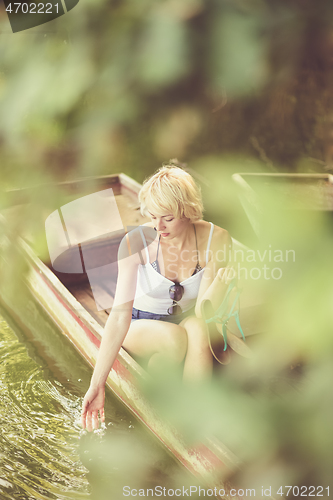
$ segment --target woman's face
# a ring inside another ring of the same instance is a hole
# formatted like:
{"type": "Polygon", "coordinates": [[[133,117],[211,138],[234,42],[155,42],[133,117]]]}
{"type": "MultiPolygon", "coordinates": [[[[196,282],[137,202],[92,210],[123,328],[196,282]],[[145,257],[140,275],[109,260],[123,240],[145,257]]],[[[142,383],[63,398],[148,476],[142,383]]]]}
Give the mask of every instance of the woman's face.
{"type": "Polygon", "coordinates": [[[154,211],[148,209],[153,225],[156,229],[158,233],[162,238],[169,239],[181,235],[184,230],[184,226],[188,224],[188,219],[184,218],[180,219],[176,218],[172,213],[160,212],[162,213],[157,213],[154,211]]]}

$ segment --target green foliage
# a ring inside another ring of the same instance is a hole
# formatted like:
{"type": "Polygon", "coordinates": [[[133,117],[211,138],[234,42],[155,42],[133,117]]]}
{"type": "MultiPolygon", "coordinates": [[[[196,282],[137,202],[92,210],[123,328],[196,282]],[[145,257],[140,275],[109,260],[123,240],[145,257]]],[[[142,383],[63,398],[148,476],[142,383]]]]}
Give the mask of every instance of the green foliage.
{"type": "Polygon", "coordinates": [[[187,53],[188,43],[186,26],[174,13],[161,5],[157,8],[149,15],[143,28],[143,34],[136,61],[136,70],[139,82],[145,87],[154,89],[160,86],[164,87],[178,81],[185,76],[189,69],[189,58],[187,53]]]}
{"type": "MultiPolygon", "coordinates": [[[[211,386],[184,388],[179,381],[163,374],[147,390],[155,405],[182,430],[189,442],[200,440],[207,432],[218,436],[245,464],[235,479],[246,486],[266,484],[330,484],[332,467],[332,413],[331,378],[332,340],[331,227],[321,213],[309,210],[304,218],[298,209],[291,215],[284,212],[286,202],[265,186],[260,188],[265,208],[259,218],[263,229],[259,243],[238,203],[230,178],[236,171],[331,171],[333,162],[332,127],[332,2],[247,1],[153,0],[133,1],[82,0],[69,14],[42,27],[13,35],[2,11],[0,18],[0,179],[2,188],[23,187],[84,176],[124,172],[141,181],[164,161],[175,156],[187,162],[203,186],[207,218],[229,229],[234,237],[251,246],[294,249],[297,261],[284,266],[283,280],[260,283],[260,294],[269,298],[267,335],[255,346],[256,356],[251,364],[239,360],[219,372],[211,386]]],[[[16,220],[14,240],[23,229],[33,234],[39,253],[45,252],[43,226],[48,209],[61,203],[61,193],[51,186],[33,189],[24,201],[31,202],[30,208],[21,210],[16,220]]],[[[12,286],[11,279],[24,273],[25,267],[8,250],[5,255],[12,262],[0,277],[12,286]]],[[[17,201],[13,193],[0,198],[1,209],[17,201]]]]}
{"type": "Polygon", "coordinates": [[[256,11],[252,12],[247,11],[243,12],[232,9],[223,8],[223,3],[212,21],[211,54],[211,61],[210,68],[212,75],[212,84],[216,89],[223,88],[232,98],[256,91],[262,87],[268,74],[266,69],[267,61],[265,52],[267,45],[262,35],[260,37],[261,20],[256,11]]]}
{"type": "Polygon", "coordinates": [[[169,156],[192,160],[214,154],[241,152],[248,156],[257,157],[268,167],[272,162],[291,170],[299,158],[309,156],[325,163],[330,163],[330,91],[331,73],[329,62],[331,8],[327,2],[322,2],[314,17],[311,5],[282,2],[204,2],[193,0],[155,2],[147,0],[139,5],[135,2],[81,2],[67,15],[46,25],[12,35],[5,16],[1,16],[0,99],[1,171],[18,170],[23,177],[20,184],[14,171],[13,185],[27,184],[31,172],[37,172],[42,181],[44,174],[64,178],[123,170],[141,180],[169,156]],[[174,136],[163,140],[170,145],[160,147],[161,137],[169,137],[170,121],[177,132],[179,146],[173,147],[174,136]],[[182,117],[184,108],[197,124],[189,136],[186,131],[192,126],[182,117]]]}

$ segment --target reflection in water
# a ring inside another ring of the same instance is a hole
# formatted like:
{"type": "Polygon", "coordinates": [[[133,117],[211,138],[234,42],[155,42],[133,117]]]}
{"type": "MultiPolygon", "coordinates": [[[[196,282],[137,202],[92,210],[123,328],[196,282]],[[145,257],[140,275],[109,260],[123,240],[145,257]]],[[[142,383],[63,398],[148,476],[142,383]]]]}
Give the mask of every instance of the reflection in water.
{"type": "Polygon", "coordinates": [[[0,377],[1,390],[0,477],[0,499],[54,499],[89,498],[89,485],[86,477],[87,471],[80,461],[78,450],[79,438],[81,430],[78,423],[81,399],[58,381],[50,379],[40,365],[28,356],[26,347],[18,341],[13,332],[0,316],[0,354],[1,358],[0,377]]]}

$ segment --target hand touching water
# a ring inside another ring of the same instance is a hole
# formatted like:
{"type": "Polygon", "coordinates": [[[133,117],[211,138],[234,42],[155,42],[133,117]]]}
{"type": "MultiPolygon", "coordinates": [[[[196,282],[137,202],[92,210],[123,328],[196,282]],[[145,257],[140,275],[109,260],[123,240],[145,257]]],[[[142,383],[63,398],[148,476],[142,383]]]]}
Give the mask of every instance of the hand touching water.
{"type": "Polygon", "coordinates": [[[105,420],[104,408],[105,394],[105,390],[104,386],[102,387],[90,387],[87,392],[83,400],[81,416],[81,424],[84,429],[91,431],[99,427],[98,413],[102,422],[106,421],[105,420]]]}

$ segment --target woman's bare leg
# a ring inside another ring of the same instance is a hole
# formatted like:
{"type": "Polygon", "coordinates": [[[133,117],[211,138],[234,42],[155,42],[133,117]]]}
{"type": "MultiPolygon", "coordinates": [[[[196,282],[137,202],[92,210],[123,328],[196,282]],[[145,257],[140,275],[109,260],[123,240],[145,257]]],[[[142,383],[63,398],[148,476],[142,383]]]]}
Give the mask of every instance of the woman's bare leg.
{"type": "Polygon", "coordinates": [[[167,362],[178,366],[183,360],[185,356],[187,348],[187,335],[186,331],[182,326],[167,322],[155,320],[143,319],[139,319],[132,323],[126,336],[123,345],[128,352],[137,356],[148,359],[148,367],[153,370],[161,367],[167,362]]]}
{"type": "Polygon", "coordinates": [[[211,352],[209,347],[208,340],[207,326],[203,320],[194,316],[190,316],[184,319],[180,324],[185,330],[187,334],[187,350],[185,360],[183,377],[185,381],[199,381],[209,379],[212,374],[213,361],[211,352]]]}

